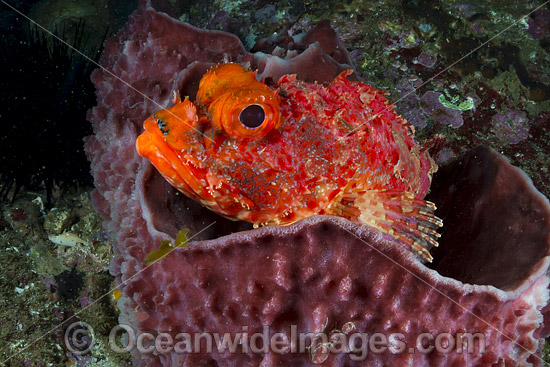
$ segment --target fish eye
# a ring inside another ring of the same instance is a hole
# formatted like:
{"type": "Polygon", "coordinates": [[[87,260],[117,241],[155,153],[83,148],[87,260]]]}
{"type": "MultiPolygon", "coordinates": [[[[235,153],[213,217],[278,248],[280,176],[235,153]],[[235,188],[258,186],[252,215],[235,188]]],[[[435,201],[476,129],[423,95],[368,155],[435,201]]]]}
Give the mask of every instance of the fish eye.
{"type": "Polygon", "coordinates": [[[208,107],[208,111],[211,117],[212,124],[233,138],[257,140],[265,136],[273,129],[277,129],[281,123],[278,97],[279,96],[260,83],[260,87],[256,88],[242,88],[235,91],[229,91],[215,99],[208,107]]]}
{"type": "Polygon", "coordinates": [[[263,108],[260,105],[254,104],[248,106],[241,111],[239,115],[239,120],[242,124],[248,128],[255,129],[262,125],[265,119],[265,113],[263,108]]]}

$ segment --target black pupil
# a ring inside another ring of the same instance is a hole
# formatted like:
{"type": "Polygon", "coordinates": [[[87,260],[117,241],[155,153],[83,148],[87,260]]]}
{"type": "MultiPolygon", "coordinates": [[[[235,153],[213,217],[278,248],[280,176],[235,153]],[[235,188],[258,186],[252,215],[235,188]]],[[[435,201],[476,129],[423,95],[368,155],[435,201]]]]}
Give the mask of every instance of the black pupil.
{"type": "Polygon", "coordinates": [[[250,105],[241,111],[239,118],[240,122],[244,125],[249,128],[256,128],[262,125],[265,118],[265,114],[263,108],[258,105],[250,105]]]}

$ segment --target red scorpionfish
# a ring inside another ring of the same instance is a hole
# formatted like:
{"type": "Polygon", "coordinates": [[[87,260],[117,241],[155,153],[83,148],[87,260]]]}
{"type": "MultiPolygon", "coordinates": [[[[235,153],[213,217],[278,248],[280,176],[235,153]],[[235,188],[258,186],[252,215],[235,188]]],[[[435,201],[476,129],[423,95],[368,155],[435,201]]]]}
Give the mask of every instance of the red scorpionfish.
{"type": "Polygon", "coordinates": [[[398,114],[380,91],[362,82],[352,82],[345,77],[353,71],[344,71],[328,85],[298,81],[295,75],[283,75],[273,88],[256,79],[256,73],[244,69],[241,65],[231,63],[214,66],[201,79],[195,102],[174,96],[174,106],[157,112],[143,123],[145,131],[137,138],[137,152],[148,159],[170,183],[186,195],[227,218],[246,221],[259,225],[285,225],[316,214],[335,215],[373,226],[428,261],[433,260],[428,250],[437,244],[437,228],[443,224],[434,214],[435,204],[423,200],[429,189],[432,173],[438,169],[427,151],[414,140],[414,128],[398,114]]]}

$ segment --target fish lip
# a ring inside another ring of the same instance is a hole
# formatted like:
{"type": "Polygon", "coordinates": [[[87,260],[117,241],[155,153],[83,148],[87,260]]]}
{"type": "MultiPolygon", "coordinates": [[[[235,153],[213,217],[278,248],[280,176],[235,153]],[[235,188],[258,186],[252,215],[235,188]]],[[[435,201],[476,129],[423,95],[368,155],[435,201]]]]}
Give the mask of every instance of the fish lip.
{"type": "MultiPolygon", "coordinates": [[[[206,173],[199,167],[190,160],[182,160],[181,152],[177,151],[173,148],[164,140],[162,131],[156,125],[144,131],[138,137],[136,141],[136,149],[139,154],[151,163],[168,182],[188,196],[199,202],[203,200],[213,200],[207,190],[200,190],[204,186],[200,183],[206,180],[206,173]],[[197,173],[201,173],[200,177],[197,173]]],[[[146,122],[154,121],[154,117],[150,117],[146,122]]]]}

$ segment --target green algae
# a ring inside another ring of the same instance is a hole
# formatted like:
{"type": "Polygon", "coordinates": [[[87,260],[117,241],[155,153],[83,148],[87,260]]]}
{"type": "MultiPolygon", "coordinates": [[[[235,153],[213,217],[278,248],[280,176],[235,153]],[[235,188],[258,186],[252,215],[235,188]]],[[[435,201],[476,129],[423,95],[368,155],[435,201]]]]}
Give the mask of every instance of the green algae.
{"type": "Polygon", "coordinates": [[[186,228],[180,231],[177,235],[174,243],[168,240],[163,241],[162,240],[158,250],[153,251],[146,256],[145,260],[147,265],[150,265],[165,257],[169,253],[179,247],[187,247],[188,243],[187,233],[190,231],[186,228]]]}
{"type": "Polygon", "coordinates": [[[458,97],[455,96],[451,97],[447,95],[447,97],[451,100],[447,100],[444,94],[439,95],[439,102],[444,106],[448,108],[457,110],[464,111],[470,110],[474,108],[474,102],[473,98],[470,97],[466,97],[466,100],[460,101],[458,97]]]}

